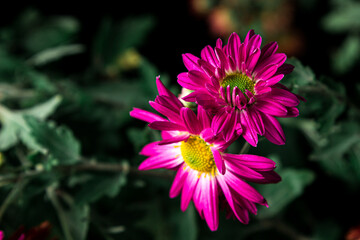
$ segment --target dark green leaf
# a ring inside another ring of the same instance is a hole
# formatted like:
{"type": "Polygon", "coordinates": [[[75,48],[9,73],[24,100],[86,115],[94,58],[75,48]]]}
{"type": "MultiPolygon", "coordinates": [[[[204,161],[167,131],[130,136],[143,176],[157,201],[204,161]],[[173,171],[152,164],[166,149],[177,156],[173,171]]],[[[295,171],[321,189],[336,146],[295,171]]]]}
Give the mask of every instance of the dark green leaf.
{"type": "Polygon", "coordinates": [[[154,198],[147,206],[147,216],[140,221],[138,225],[146,229],[153,234],[154,238],[160,240],[168,240],[172,239],[181,240],[195,240],[197,236],[197,232],[196,213],[193,204],[190,204],[185,212],[181,212],[178,206],[175,206],[174,203],[170,205],[166,205],[158,198],[154,198]]]}
{"type": "Polygon", "coordinates": [[[33,107],[20,111],[18,112],[22,114],[32,116],[38,119],[43,120],[45,119],[53,113],[60,104],[62,100],[62,98],[60,95],[56,95],[47,101],[43,103],[41,103],[33,107]]]}
{"type": "Polygon", "coordinates": [[[292,89],[296,90],[301,87],[304,86],[310,85],[315,83],[316,78],[314,73],[309,66],[305,66],[298,60],[294,58],[291,58],[287,60],[287,64],[291,64],[295,67],[292,73],[286,76],[281,82],[283,84],[292,89]]]}
{"type": "Polygon", "coordinates": [[[79,190],[77,190],[75,197],[75,201],[79,204],[90,203],[94,202],[98,200],[102,197],[106,195],[110,197],[115,197],[119,192],[122,186],[126,184],[126,173],[119,173],[121,174],[105,175],[95,175],[89,176],[81,186],[79,190]]]}
{"type": "Polygon", "coordinates": [[[348,2],[343,2],[344,4],[340,3],[335,8],[336,10],[327,15],[323,20],[323,22],[324,28],[330,32],[336,32],[351,31],[355,29],[360,29],[360,17],[359,19],[360,11],[360,3],[354,1],[348,2]]]}
{"type": "Polygon", "coordinates": [[[24,40],[24,44],[26,48],[30,53],[34,54],[40,51],[57,46],[64,44],[71,42],[70,41],[75,35],[78,31],[80,26],[76,19],[69,17],[57,17],[50,20],[36,28],[34,28],[24,40]]]}
{"type": "Polygon", "coordinates": [[[56,61],[64,57],[71,55],[78,54],[84,52],[84,46],[83,46],[79,44],[70,44],[72,45],[59,46],[47,49],[44,50],[36,54],[30,59],[29,58],[28,63],[33,65],[36,66],[41,66],[51,62],[56,61]]]}
{"type": "Polygon", "coordinates": [[[344,180],[349,183],[354,184],[359,183],[359,162],[358,149],[360,142],[360,127],[357,123],[353,122],[344,122],[337,126],[335,130],[327,137],[327,143],[323,146],[315,149],[315,150],[311,157],[315,160],[319,161],[324,168],[327,172],[344,180]]]}
{"type": "Polygon", "coordinates": [[[313,182],[315,176],[313,172],[309,170],[305,169],[296,169],[289,168],[278,171],[282,178],[282,181],[274,185],[262,185],[258,187],[260,193],[267,199],[270,208],[260,208],[258,216],[260,218],[267,218],[272,217],[280,213],[289,204],[295,199],[303,194],[305,187],[313,182]]]}
{"type": "Polygon", "coordinates": [[[104,84],[97,86],[88,89],[88,92],[96,101],[112,105],[121,108],[130,110],[132,106],[143,106],[149,99],[144,95],[142,86],[138,82],[134,81],[132,83],[128,82],[117,82],[104,84]]]}
{"type": "Polygon", "coordinates": [[[355,35],[351,35],[346,38],[342,44],[333,56],[332,58],[332,62],[334,70],[340,73],[344,73],[348,71],[356,64],[359,59],[360,53],[360,38],[355,35]]]}
{"type": "Polygon", "coordinates": [[[72,197],[63,192],[60,196],[57,194],[53,186],[49,186],[47,190],[48,195],[58,215],[59,220],[62,226],[64,234],[66,240],[85,240],[88,230],[90,213],[90,209],[88,205],[75,205],[74,201],[72,197]]]}
{"type": "Polygon", "coordinates": [[[71,131],[67,128],[63,126],[57,127],[54,123],[48,122],[41,122],[32,117],[26,117],[25,120],[29,128],[29,136],[36,144],[41,146],[45,152],[51,156],[59,161],[59,164],[71,164],[80,161],[80,144],[73,135],[71,131]]]}
{"type": "Polygon", "coordinates": [[[153,17],[147,16],[144,16],[135,18],[129,18],[125,20],[119,24],[113,24],[109,19],[105,19],[102,24],[96,39],[93,50],[96,64],[99,63],[105,67],[114,64],[124,51],[130,48],[135,48],[139,46],[145,39],[145,38],[154,25],[155,21],[153,17]]]}

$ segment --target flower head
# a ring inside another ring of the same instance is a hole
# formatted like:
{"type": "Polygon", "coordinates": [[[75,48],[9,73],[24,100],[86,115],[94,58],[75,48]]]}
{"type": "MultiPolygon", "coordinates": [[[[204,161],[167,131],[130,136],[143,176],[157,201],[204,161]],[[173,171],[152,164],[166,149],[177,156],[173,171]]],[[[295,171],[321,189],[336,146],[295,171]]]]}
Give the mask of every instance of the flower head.
{"type": "Polygon", "coordinates": [[[258,135],[264,136],[270,141],[276,144],[285,144],[285,138],[282,128],[275,117],[296,117],[299,113],[297,106],[302,98],[292,93],[283,85],[278,82],[285,76],[292,71],[293,65],[284,64],[287,56],[283,53],[275,53],[278,47],[276,42],[270,43],[261,48],[261,37],[250,30],[242,43],[239,36],[235,33],[231,34],[227,45],[223,46],[222,42],[219,38],[214,49],[207,45],[201,52],[201,59],[189,53],[183,55],[183,60],[188,71],[178,75],[178,83],[183,87],[194,91],[182,99],[197,103],[215,115],[214,120],[219,122],[219,129],[216,129],[215,135],[223,130],[226,142],[235,134],[241,134],[251,145],[256,146],[258,141],[258,135]]]}
{"type": "Polygon", "coordinates": [[[205,219],[210,229],[214,231],[218,228],[219,201],[223,200],[222,205],[241,222],[248,223],[249,219],[249,212],[256,214],[257,209],[255,203],[267,206],[266,201],[262,195],[249,185],[246,181],[261,183],[274,183],[280,181],[280,177],[274,172],[275,163],[267,158],[253,155],[225,153],[226,148],[238,137],[236,133],[226,142],[222,134],[214,134],[219,127],[218,123],[212,115],[207,113],[202,106],[198,106],[197,115],[190,109],[183,106],[181,102],[168,90],[164,86],[158,77],[157,84],[159,95],[150,105],[165,117],[140,109],[135,109],[129,113],[133,117],[149,122],[149,127],[162,131],[163,140],[146,145],[139,154],[149,157],[139,166],[139,170],[145,170],[161,168],[171,169],[177,171],[174,181],[170,190],[170,198],[175,197],[181,193],[181,210],[185,211],[188,205],[192,200],[201,217],[205,219]]]}

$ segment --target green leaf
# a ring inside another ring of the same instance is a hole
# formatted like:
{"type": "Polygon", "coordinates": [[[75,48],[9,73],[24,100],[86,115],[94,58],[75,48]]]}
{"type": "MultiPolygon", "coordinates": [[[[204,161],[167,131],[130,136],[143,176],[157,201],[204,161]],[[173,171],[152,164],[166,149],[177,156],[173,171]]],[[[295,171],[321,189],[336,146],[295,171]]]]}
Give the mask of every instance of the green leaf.
{"type": "Polygon", "coordinates": [[[312,158],[317,159],[328,159],[334,157],[338,157],[346,153],[349,149],[351,147],[356,143],[360,142],[360,128],[358,124],[354,122],[344,122],[338,125],[336,130],[328,136],[328,144],[325,146],[319,149],[312,155],[312,158]]]}
{"type": "MultiPolygon", "coordinates": [[[[55,159],[58,160],[59,164],[72,164],[78,162],[80,159],[80,144],[69,129],[63,126],[57,127],[54,123],[50,122],[41,122],[33,117],[27,116],[25,119],[26,123],[29,128],[29,133],[25,135],[27,139],[31,139],[33,141],[38,145],[41,146],[44,152],[48,154],[55,159]]],[[[26,144],[30,141],[25,141],[26,144]]],[[[22,137],[23,141],[25,139],[22,137]]]]}
{"type": "Polygon", "coordinates": [[[145,38],[150,31],[153,27],[155,22],[154,18],[150,16],[142,16],[134,18],[136,17],[126,19],[119,24],[114,24],[108,19],[104,19],[96,38],[93,49],[95,64],[99,64],[105,67],[114,64],[124,51],[130,48],[135,48],[145,41],[145,38]]]}
{"type": "Polygon", "coordinates": [[[333,132],[327,136],[327,144],[321,147],[315,149],[311,157],[313,159],[319,162],[321,165],[328,173],[344,180],[351,184],[358,184],[360,179],[359,170],[360,164],[358,148],[360,145],[360,127],[358,123],[354,122],[344,122],[339,124],[333,132]]]}
{"type": "Polygon", "coordinates": [[[188,208],[185,212],[179,211],[179,209],[172,209],[170,220],[171,225],[173,225],[172,238],[170,239],[179,240],[196,240],[197,238],[198,232],[196,218],[196,212],[194,207],[191,203],[188,208]]]}
{"type": "Polygon", "coordinates": [[[28,61],[29,64],[36,66],[41,66],[58,60],[64,57],[71,55],[79,54],[84,52],[84,46],[79,44],[70,44],[72,45],[59,46],[47,49],[44,50],[36,54],[31,58],[28,61]]]}
{"type": "Polygon", "coordinates": [[[18,138],[17,134],[18,130],[16,126],[15,124],[15,126],[11,123],[5,123],[4,125],[3,123],[2,129],[0,133],[0,151],[4,151],[15,145],[18,142],[18,138]]]}
{"type": "Polygon", "coordinates": [[[31,53],[34,54],[46,49],[58,46],[70,42],[78,31],[80,27],[78,21],[71,17],[55,17],[51,19],[44,22],[38,26],[32,26],[32,29],[25,38],[24,41],[25,48],[31,53]]]}
{"type": "Polygon", "coordinates": [[[24,67],[26,67],[25,66],[24,62],[20,59],[10,54],[7,50],[5,46],[1,45],[0,46],[0,60],[1,58],[0,65],[0,81],[3,82],[7,82],[13,84],[14,82],[14,75],[15,71],[24,67]]]}
{"type": "Polygon", "coordinates": [[[149,139],[146,129],[130,128],[127,132],[127,134],[130,140],[134,146],[135,150],[135,151],[139,152],[143,146],[144,147],[148,142],[148,138],[149,139]]]}
{"type": "Polygon", "coordinates": [[[358,59],[359,59],[360,53],[360,39],[358,36],[354,35],[350,35],[345,39],[343,43],[332,57],[332,64],[335,70],[340,73],[344,73],[348,71],[356,64],[358,59]]]}
{"type": "Polygon", "coordinates": [[[146,216],[142,220],[137,223],[137,225],[148,230],[153,235],[154,239],[163,240],[195,240],[197,237],[197,229],[196,214],[193,204],[190,204],[185,212],[182,212],[179,208],[178,203],[174,203],[170,205],[163,202],[165,200],[161,200],[155,197],[151,201],[147,203],[146,210],[146,216]]]}
{"type": "Polygon", "coordinates": [[[294,58],[287,59],[287,63],[292,65],[295,67],[292,73],[285,76],[281,83],[285,85],[290,88],[295,90],[303,86],[314,84],[316,79],[314,72],[312,71],[310,67],[306,66],[305,66],[298,60],[294,58]]]}
{"type": "Polygon", "coordinates": [[[72,197],[63,192],[59,196],[55,191],[54,185],[47,188],[47,193],[58,215],[64,234],[66,240],[85,240],[87,233],[89,224],[90,214],[90,209],[88,205],[76,205],[72,197]]]}
{"type": "Polygon", "coordinates": [[[314,173],[312,171],[304,169],[297,169],[288,168],[278,171],[282,178],[282,181],[276,184],[272,185],[262,185],[258,187],[260,193],[267,199],[270,208],[260,208],[258,216],[260,218],[267,218],[272,217],[278,214],[288,205],[295,199],[303,194],[305,187],[313,182],[315,177],[314,173]]]}
{"type": "Polygon", "coordinates": [[[336,10],[325,16],[323,20],[323,25],[326,30],[330,32],[337,32],[352,31],[355,29],[359,30],[360,28],[360,17],[359,19],[360,11],[360,3],[354,1],[352,2],[346,2],[339,4],[335,7],[336,10]]]}
{"type": "Polygon", "coordinates": [[[0,83],[0,102],[7,100],[17,100],[28,99],[34,97],[36,94],[36,92],[32,90],[28,89],[24,89],[12,83],[13,84],[7,83],[0,83]]]}
{"type": "Polygon", "coordinates": [[[317,80],[312,70],[308,67],[303,66],[297,59],[291,59],[287,62],[295,66],[294,72],[285,77],[283,83],[291,89],[305,98],[307,102],[298,106],[301,113],[302,117],[316,118],[316,129],[323,133],[329,131],[336,121],[344,111],[346,107],[346,93],[344,84],[333,80],[329,78],[322,78],[317,80]]]}
{"type": "Polygon", "coordinates": [[[18,112],[27,115],[32,116],[38,119],[43,120],[45,119],[53,113],[57,108],[60,104],[62,100],[62,98],[60,95],[56,95],[44,103],[41,103],[31,108],[29,108],[18,112]]]}
{"type": "Polygon", "coordinates": [[[98,200],[102,197],[106,195],[110,197],[115,197],[126,183],[126,173],[119,173],[121,174],[99,175],[90,175],[88,179],[85,179],[85,182],[81,184],[80,189],[76,191],[75,200],[77,204],[80,204],[96,202],[98,200]]]}
{"type": "Polygon", "coordinates": [[[39,151],[43,151],[42,147],[37,144],[29,135],[30,129],[24,118],[24,116],[20,113],[13,112],[10,110],[0,105],[0,116],[2,124],[2,128],[0,134],[0,151],[4,151],[13,146],[21,139],[27,146],[34,150],[39,151]]]}
{"type": "MultiPolygon", "coordinates": [[[[142,82],[142,83],[145,87],[144,88],[150,96],[155,96],[157,93],[157,89],[155,80],[157,75],[159,75],[159,73],[156,67],[147,60],[148,59],[143,58],[139,67],[140,78],[142,82]]],[[[164,81],[163,78],[162,81],[164,81]]]]}
{"type": "Polygon", "coordinates": [[[51,94],[55,93],[57,89],[53,82],[52,83],[48,76],[40,72],[32,70],[25,72],[25,76],[31,83],[38,92],[50,93],[51,94]]]}
{"type": "Polygon", "coordinates": [[[129,109],[133,106],[144,106],[148,100],[147,96],[143,92],[143,88],[138,82],[134,81],[135,82],[116,82],[103,84],[87,89],[87,91],[96,101],[116,106],[123,109],[129,109]]]}
{"type": "Polygon", "coordinates": [[[34,117],[38,119],[43,120],[53,113],[61,101],[61,97],[57,95],[45,102],[35,106],[31,108],[18,111],[12,111],[0,105],[0,119],[2,123],[2,128],[0,132],[0,151],[6,150],[13,146],[21,139],[27,146],[33,150],[45,153],[45,149],[39,145],[35,139],[29,134],[31,130],[25,118],[26,115],[34,117]]]}

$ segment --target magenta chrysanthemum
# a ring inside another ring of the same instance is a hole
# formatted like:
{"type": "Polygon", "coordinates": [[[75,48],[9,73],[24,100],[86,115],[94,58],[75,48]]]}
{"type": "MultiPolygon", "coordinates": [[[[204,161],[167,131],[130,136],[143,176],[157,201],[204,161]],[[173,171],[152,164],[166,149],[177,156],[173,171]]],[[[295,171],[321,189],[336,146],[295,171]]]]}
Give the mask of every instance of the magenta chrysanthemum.
{"type": "Polygon", "coordinates": [[[139,170],[145,170],[161,168],[176,170],[177,173],[170,191],[170,198],[175,197],[181,193],[181,210],[185,211],[191,199],[202,218],[206,220],[209,227],[213,231],[217,229],[219,221],[218,217],[220,205],[229,211],[228,216],[234,216],[243,223],[249,223],[249,212],[256,214],[257,210],[255,203],[267,206],[266,201],[262,195],[249,185],[246,181],[261,183],[274,183],[280,181],[279,175],[273,171],[276,164],[268,158],[246,154],[230,154],[223,151],[239,136],[235,134],[228,141],[224,141],[224,136],[214,134],[214,130],[219,128],[212,115],[207,113],[202,106],[198,106],[197,115],[190,109],[185,107],[161,82],[157,77],[157,84],[159,95],[150,105],[157,111],[167,118],[162,117],[156,114],[136,108],[129,113],[133,117],[148,122],[150,127],[162,131],[162,141],[150,143],[144,147],[140,153],[149,157],[139,166],[139,170]]]}
{"type": "Polygon", "coordinates": [[[239,36],[235,33],[230,36],[227,45],[222,46],[222,42],[219,38],[214,49],[207,45],[201,52],[201,59],[189,53],[183,55],[183,60],[188,71],[178,75],[178,82],[182,87],[195,91],[182,99],[191,102],[196,102],[215,115],[214,120],[219,122],[215,134],[224,131],[225,140],[231,139],[235,133],[240,134],[253,146],[257,145],[258,135],[265,136],[269,141],[280,145],[285,143],[285,138],[282,128],[275,117],[295,117],[299,115],[297,107],[300,97],[292,93],[283,85],[279,83],[282,78],[293,70],[293,65],[284,64],[287,56],[283,53],[276,53],[278,46],[276,42],[270,43],[261,48],[261,37],[250,30],[242,43],[239,36]]]}

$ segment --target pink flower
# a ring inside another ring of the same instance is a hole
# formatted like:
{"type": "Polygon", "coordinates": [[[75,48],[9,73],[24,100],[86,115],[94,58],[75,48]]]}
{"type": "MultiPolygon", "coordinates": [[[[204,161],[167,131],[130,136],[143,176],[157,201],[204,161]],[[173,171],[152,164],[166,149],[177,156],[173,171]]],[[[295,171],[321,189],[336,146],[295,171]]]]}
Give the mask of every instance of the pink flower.
{"type": "Polygon", "coordinates": [[[280,177],[274,171],[275,163],[267,158],[253,155],[225,153],[226,148],[238,137],[236,133],[226,142],[221,134],[215,135],[214,132],[219,128],[218,122],[199,105],[196,114],[190,109],[185,107],[162,83],[158,77],[157,84],[159,95],[150,105],[166,118],[150,112],[136,108],[129,113],[133,117],[148,122],[151,128],[161,130],[163,140],[146,145],[139,154],[149,157],[139,165],[139,170],[147,170],[161,168],[176,170],[177,174],[170,190],[170,197],[174,198],[181,193],[181,210],[185,211],[191,199],[201,217],[205,219],[210,229],[214,232],[218,227],[219,219],[219,201],[223,201],[221,205],[229,211],[229,216],[233,215],[240,221],[246,224],[249,220],[249,212],[256,214],[257,210],[255,203],[267,206],[267,202],[262,195],[245,181],[260,183],[274,183],[280,181],[280,177]]]}
{"type": "Polygon", "coordinates": [[[231,139],[235,133],[240,134],[253,146],[257,145],[259,135],[264,136],[273,143],[281,145],[285,143],[284,133],[279,123],[275,117],[295,117],[299,115],[298,106],[300,97],[292,93],[283,85],[279,83],[282,78],[293,70],[293,65],[284,64],[287,56],[283,53],[275,53],[278,47],[276,42],[270,43],[261,48],[261,35],[255,35],[253,30],[250,30],[242,43],[239,36],[235,33],[231,34],[227,45],[223,46],[222,41],[218,38],[215,49],[207,45],[201,52],[201,59],[189,53],[183,55],[183,60],[188,71],[178,75],[178,82],[182,87],[195,91],[182,99],[191,102],[195,102],[214,114],[214,121],[219,122],[220,129],[216,129],[215,134],[224,131],[225,140],[231,139]]]}

